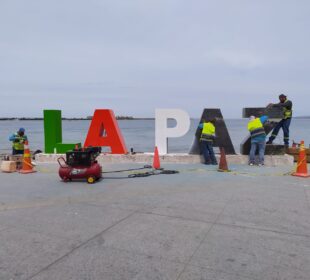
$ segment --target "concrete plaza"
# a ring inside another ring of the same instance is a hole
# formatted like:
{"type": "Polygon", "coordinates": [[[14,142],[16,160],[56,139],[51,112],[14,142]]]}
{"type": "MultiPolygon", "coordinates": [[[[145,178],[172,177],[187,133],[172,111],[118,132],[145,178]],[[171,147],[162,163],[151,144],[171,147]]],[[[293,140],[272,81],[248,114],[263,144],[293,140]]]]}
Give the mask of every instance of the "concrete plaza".
{"type": "MultiPolygon", "coordinates": [[[[198,280],[277,280],[310,280],[310,179],[297,178],[287,175],[292,167],[251,167],[244,165],[231,165],[232,173],[220,173],[213,167],[196,164],[165,164],[163,168],[180,170],[178,175],[158,175],[142,178],[125,178],[130,172],[105,174],[106,178],[93,185],[82,182],[62,183],[58,177],[56,164],[39,164],[37,173],[28,175],[0,173],[0,279],[67,280],[121,280],[137,279],[198,280]]],[[[111,164],[104,166],[104,171],[140,167],[141,164],[111,164]]]]}

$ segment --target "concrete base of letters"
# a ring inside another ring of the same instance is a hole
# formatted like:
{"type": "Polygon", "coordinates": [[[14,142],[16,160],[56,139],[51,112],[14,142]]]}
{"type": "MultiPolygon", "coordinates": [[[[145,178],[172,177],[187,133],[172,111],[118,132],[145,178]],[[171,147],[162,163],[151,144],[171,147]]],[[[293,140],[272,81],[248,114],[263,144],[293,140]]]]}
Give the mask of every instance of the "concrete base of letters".
{"type": "MultiPolygon", "coordinates": [[[[120,155],[112,154],[101,154],[98,158],[98,162],[102,164],[113,163],[137,163],[152,164],[153,158],[153,153],[139,153],[135,154],[120,155]]],[[[186,154],[179,153],[175,154],[160,155],[160,159],[161,163],[193,164],[194,163],[203,163],[203,157],[200,155],[192,155],[186,154]]],[[[269,155],[265,156],[265,166],[293,166],[294,162],[294,157],[286,154],[284,155],[269,155]]],[[[36,157],[36,163],[52,163],[57,162],[57,159],[62,156],[65,157],[65,155],[59,154],[37,154],[36,157]]],[[[248,156],[244,155],[227,155],[228,164],[248,164],[248,156]]],[[[216,155],[218,159],[219,159],[219,155],[216,155]]]]}

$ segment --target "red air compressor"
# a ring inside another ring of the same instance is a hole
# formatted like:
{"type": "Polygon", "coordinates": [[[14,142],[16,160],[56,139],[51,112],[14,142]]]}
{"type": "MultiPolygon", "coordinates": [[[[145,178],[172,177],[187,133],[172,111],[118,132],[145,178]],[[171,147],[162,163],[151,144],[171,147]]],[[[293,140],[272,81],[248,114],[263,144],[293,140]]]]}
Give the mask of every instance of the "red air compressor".
{"type": "Polygon", "coordinates": [[[66,153],[66,160],[62,157],[58,158],[58,162],[60,166],[59,171],[59,175],[64,182],[72,181],[74,179],[82,180],[80,179],[86,179],[89,184],[95,183],[97,181],[102,177],[102,168],[99,164],[96,159],[101,153],[101,147],[89,147],[83,148],[73,150],[66,153]]]}

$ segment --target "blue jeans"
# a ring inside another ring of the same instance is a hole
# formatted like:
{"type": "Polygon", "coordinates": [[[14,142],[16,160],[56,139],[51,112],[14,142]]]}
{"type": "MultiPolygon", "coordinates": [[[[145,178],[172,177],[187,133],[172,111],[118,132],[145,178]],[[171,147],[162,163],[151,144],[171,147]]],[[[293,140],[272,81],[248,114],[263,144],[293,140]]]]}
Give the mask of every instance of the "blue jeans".
{"type": "Polygon", "coordinates": [[[216,164],[217,164],[217,161],[214,153],[213,146],[213,142],[209,141],[201,141],[202,154],[203,154],[205,162],[205,164],[211,164],[209,163],[216,164]]]}
{"type": "Polygon", "coordinates": [[[284,139],[284,143],[285,145],[289,145],[289,129],[291,122],[291,118],[287,118],[289,119],[282,119],[276,126],[273,130],[272,133],[271,137],[270,137],[268,142],[272,142],[277,136],[281,128],[283,129],[284,139]]]}
{"type": "Polygon", "coordinates": [[[259,162],[260,164],[264,164],[264,158],[266,143],[265,141],[260,141],[262,142],[252,142],[251,144],[251,148],[249,156],[250,157],[249,161],[254,164],[255,162],[255,157],[257,149],[258,149],[259,153],[259,162]]]}

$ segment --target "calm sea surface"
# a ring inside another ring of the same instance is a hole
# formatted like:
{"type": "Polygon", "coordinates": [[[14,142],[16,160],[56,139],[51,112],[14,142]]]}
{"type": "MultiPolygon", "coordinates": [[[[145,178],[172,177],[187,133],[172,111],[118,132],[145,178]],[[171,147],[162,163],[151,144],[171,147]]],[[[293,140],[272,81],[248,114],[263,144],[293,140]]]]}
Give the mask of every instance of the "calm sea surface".
{"type": "MultiPolygon", "coordinates": [[[[155,120],[122,120],[118,122],[124,137],[128,149],[132,148],[138,152],[152,152],[155,144],[155,120]]],[[[11,144],[7,138],[20,127],[24,127],[30,142],[30,146],[31,150],[43,150],[44,144],[44,140],[43,121],[14,121],[0,121],[0,153],[6,153],[11,150],[11,144]]],[[[84,142],[89,127],[90,121],[62,121],[63,131],[63,142],[84,142]]],[[[227,119],[226,122],[231,138],[237,152],[240,150],[240,144],[247,134],[247,119],[227,119]]],[[[180,138],[173,138],[169,139],[169,152],[188,152],[191,146],[199,120],[191,120],[191,129],[186,135],[180,138]]],[[[296,141],[305,140],[307,147],[310,143],[310,119],[293,119],[291,126],[291,139],[296,141]]],[[[280,130],[279,136],[274,143],[282,143],[283,134],[280,130]]],[[[173,121],[169,124],[173,127],[173,121]]]]}

